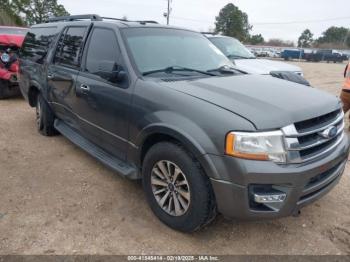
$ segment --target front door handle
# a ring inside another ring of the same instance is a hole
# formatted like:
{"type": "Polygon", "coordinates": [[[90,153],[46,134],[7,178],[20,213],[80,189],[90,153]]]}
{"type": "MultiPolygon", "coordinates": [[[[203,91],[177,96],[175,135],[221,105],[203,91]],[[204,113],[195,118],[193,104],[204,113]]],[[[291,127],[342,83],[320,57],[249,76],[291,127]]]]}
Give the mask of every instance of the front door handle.
{"type": "Polygon", "coordinates": [[[84,91],[90,91],[90,87],[86,85],[83,84],[79,87],[84,91]]]}

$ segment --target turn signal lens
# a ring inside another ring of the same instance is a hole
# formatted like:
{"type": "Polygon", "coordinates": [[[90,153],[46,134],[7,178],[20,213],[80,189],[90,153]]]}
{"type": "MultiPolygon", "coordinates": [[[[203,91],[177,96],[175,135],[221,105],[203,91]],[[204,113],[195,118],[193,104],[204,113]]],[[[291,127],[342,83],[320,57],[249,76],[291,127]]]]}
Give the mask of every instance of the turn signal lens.
{"type": "Polygon", "coordinates": [[[252,133],[238,132],[231,132],[227,135],[226,139],[226,143],[225,154],[235,157],[254,160],[260,160],[265,161],[269,160],[280,163],[286,163],[286,152],[284,148],[283,139],[283,135],[281,131],[275,131],[271,132],[252,133]]]}

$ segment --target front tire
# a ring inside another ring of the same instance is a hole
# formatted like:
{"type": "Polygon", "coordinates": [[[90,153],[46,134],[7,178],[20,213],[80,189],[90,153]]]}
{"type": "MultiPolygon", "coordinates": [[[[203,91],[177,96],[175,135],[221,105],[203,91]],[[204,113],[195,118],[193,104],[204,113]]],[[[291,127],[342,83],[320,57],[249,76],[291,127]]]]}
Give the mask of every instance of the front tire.
{"type": "Polygon", "coordinates": [[[39,93],[36,100],[36,119],[37,129],[42,135],[47,136],[53,136],[57,134],[57,132],[54,127],[54,122],[55,118],[53,113],[51,109],[43,97],[41,93],[39,93]]]}
{"type": "Polygon", "coordinates": [[[142,171],[143,175],[143,187],[149,204],[152,210],[161,221],[173,229],[185,232],[192,232],[197,230],[209,223],[216,217],[216,206],[215,199],[209,178],[205,175],[198,162],[182,147],[173,143],[167,142],[162,142],[155,145],[150,149],[145,157],[142,171]]]}

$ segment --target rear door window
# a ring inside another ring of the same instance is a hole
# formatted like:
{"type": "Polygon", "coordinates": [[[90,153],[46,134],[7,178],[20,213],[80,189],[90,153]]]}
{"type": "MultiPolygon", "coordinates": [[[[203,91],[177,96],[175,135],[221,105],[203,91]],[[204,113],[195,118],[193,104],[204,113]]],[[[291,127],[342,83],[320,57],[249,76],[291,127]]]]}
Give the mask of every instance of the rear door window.
{"type": "Polygon", "coordinates": [[[55,54],[54,59],[54,63],[63,65],[69,67],[74,68],[78,68],[80,65],[80,56],[87,27],[68,27],[61,36],[58,43],[55,54]]]}
{"type": "Polygon", "coordinates": [[[36,63],[42,64],[47,54],[49,48],[52,43],[57,35],[57,27],[45,27],[39,28],[33,28],[28,32],[24,41],[23,46],[21,50],[21,56],[23,59],[27,59],[32,61],[36,63]]]}

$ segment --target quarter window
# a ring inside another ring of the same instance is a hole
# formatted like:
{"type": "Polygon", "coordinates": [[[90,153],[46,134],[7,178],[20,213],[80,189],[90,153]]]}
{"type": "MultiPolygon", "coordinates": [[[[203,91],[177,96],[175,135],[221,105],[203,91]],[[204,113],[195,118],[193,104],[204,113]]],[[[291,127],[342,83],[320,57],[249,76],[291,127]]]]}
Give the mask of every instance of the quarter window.
{"type": "Polygon", "coordinates": [[[31,29],[26,36],[20,54],[22,58],[30,60],[36,63],[42,64],[47,54],[49,48],[52,42],[55,38],[57,34],[57,27],[49,27],[41,28],[37,27],[31,29]]]}
{"type": "Polygon", "coordinates": [[[71,27],[65,30],[65,32],[61,35],[56,51],[54,59],[54,63],[65,65],[71,67],[76,68],[80,66],[80,53],[82,45],[86,30],[86,27],[71,27]]]}

